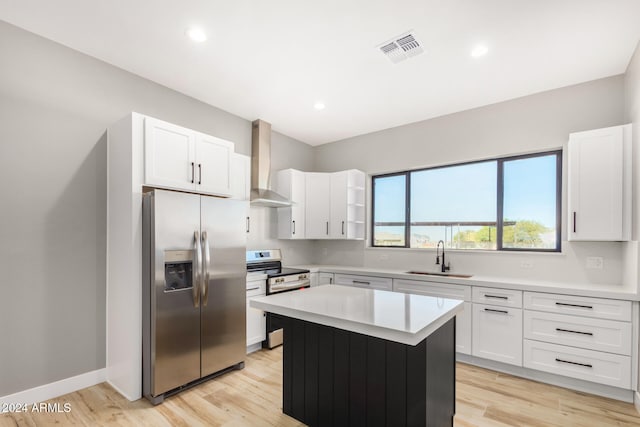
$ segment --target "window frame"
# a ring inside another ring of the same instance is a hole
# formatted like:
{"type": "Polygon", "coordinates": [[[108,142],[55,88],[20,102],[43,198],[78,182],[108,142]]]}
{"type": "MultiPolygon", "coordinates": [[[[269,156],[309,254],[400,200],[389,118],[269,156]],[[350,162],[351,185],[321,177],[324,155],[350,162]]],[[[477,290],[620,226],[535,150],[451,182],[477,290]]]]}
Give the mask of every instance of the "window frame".
{"type": "MultiPolygon", "coordinates": [[[[497,205],[496,214],[496,249],[469,249],[487,252],[561,252],[562,218],[562,175],[563,149],[556,149],[541,152],[501,157],[443,165],[374,175],[371,176],[371,191],[372,195],[371,210],[371,237],[370,248],[389,248],[420,249],[422,248],[411,248],[410,241],[412,223],[411,218],[411,173],[416,172],[491,162],[496,162],[496,201],[497,205]],[[504,163],[510,161],[549,156],[556,156],[556,184],[555,188],[556,194],[556,248],[511,248],[503,246],[504,214],[504,163]],[[405,179],[405,196],[404,245],[375,245],[375,231],[375,179],[404,175],[405,179]]],[[[450,249],[454,250],[468,250],[466,249],[450,249]]]]}

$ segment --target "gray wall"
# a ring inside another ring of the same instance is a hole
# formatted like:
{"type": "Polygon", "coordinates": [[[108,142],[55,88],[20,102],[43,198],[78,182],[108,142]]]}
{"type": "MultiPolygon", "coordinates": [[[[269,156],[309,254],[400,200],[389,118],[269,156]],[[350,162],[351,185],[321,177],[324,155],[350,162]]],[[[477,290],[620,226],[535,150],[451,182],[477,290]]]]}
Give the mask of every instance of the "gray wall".
{"type": "MultiPolygon", "coordinates": [[[[0,347],[0,396],[105,367],[106,128],[133,110],[236,142],[236,152],[249,155],[251,148],[251,122],[0,21],[0,128],[0,270],[2,274],[0,305],[2,340],[0,347]]],[[[312,147],[275,133],[273,140],[273,152],[287,154],[278,166],[305,168],[312,164],[312,147]]],[[[310,262],[311,242],[300,242],[296,248],[296,262],[310,262]]],[[[257,234],[250,236],[250,245],[261,247],[276,244],[270,239],[257,234]]],[[[256,229],[267,229],[271,219],[265,214],[254,221],[256,229]]]]}
{"type": "MultiPolygon", "coordinates": [[[[251,223],[247,246],[250,249],[261,249],[280,248],[286,265],[307,264],[314,259],[314,245],[312,241],[296,240],[277,240],[277,213],[276,209],[264,207],[251,207],[250,211],[251,223]]],[[[312,147],[273,131],[272,136],[272,162],[271,166],[273,179],[274,172],[282,169],[293,168],[305,171],[313,171],[314,163],[314,151],[312,147]]]]}
{"type": "MultiPolygon", "coordinates": [[[[316,169],[320,171],[332,171],[354,168],[373,174],[560,148],[565,146],[570,132],[623,124],[624,120],[624,76],[617,76],[537,94],[488,106],[381,131],[316,147],[316,169]]],[[[564,241],[561,254],[503,253],[475,251],[451,251],[449,258],[454,271],[493,276],[528,278],[533,280],[584,283],[611,283],[616,287],[622,287],[625,255],[624,245],[619,243],[571,243],[564,241]],[[585,263],[587,256],[603,256],[604,270],[586,270],[585,263]]],[[[315,260],[320,263],[347,264],[393,268],[435,268],[432,250],[420,250],[368,248],[365,242],[318,242],[315,260]]],[[[566,229],[566,215],[563,214],[563,229],[566,229]]]]}
{"type": "Polygon", "coordinates": [[[322,171],[334,171],[356,167],[369,173],[379,173],[474,160],[561,147],[567,140],[570,132],[621,124],[623,120],[623,76],[617,76],[587,83],[563,88],[410,124],[319,146],[316,149],[316,167],[322,171]]]}

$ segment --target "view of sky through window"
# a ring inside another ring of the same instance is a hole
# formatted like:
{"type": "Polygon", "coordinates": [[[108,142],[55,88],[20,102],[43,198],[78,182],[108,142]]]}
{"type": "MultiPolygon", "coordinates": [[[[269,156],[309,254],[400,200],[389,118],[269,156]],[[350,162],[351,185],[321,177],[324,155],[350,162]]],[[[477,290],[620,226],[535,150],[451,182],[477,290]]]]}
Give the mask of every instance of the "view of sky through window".
{"type": "Polygon", "coordinates": [[[558,250],[557,216],[559,211],[557,193],[557,169],[559,152],[494,160],[405,172],[391,175],[374,177],[373,199],[374,209],[373,246],[397,246],[417,248],[435,248],[439,240],[443,240],[447,247],[459,249],[493,249],[558,250]],[[409,188],[409,217],[407,220],[407,184],[409,188]],[[498,242],[498,231],[502,221],[502,241],[498,242]],[[405,229],[409,225],[409,243],[405,242],[405,229]],[[503,197],[499,193],[499,184],[502,179],[503,197]],[[497,217],[502,206],[502,219],[497,217]],[[503,171],[499,177],[500,164],[503,171]]]}

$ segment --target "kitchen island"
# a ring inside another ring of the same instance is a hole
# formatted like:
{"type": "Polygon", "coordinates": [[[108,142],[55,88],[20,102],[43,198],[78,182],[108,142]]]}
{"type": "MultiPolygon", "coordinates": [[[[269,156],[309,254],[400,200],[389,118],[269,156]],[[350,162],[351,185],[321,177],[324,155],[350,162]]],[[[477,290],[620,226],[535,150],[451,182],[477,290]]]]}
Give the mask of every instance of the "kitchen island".
{"type": "Polygon", "coordinates": [[[251,300],[251,306],[282,317],[284,328],[283,373],[283,412],[310,426],[435,426],[452,425],[455,412],[455,315],[463,309],[462,301],[376,290],[329,285],[304,290],[259,297],[251,300]]]}

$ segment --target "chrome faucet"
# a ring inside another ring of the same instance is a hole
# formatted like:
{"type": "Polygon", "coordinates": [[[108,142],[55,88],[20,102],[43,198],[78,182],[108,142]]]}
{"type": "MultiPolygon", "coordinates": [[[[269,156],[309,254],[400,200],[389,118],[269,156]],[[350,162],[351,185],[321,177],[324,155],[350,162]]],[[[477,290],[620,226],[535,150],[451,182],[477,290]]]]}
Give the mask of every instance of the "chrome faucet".
{"type": "Polygon", "coordinates": [[[441,264],[441,272],[444,273],[449,270],[450,270],[450,265],[446,265],[445,260],[445,244],[443,240],[439,240],[436,251],[436,265],[440,265],[441,264]],[[440,252],[440,246],[442,243],[442,252],[440,256],[440,252]],[[441,261],[440,263],[440,258],[441,256],[441,261]]]}

